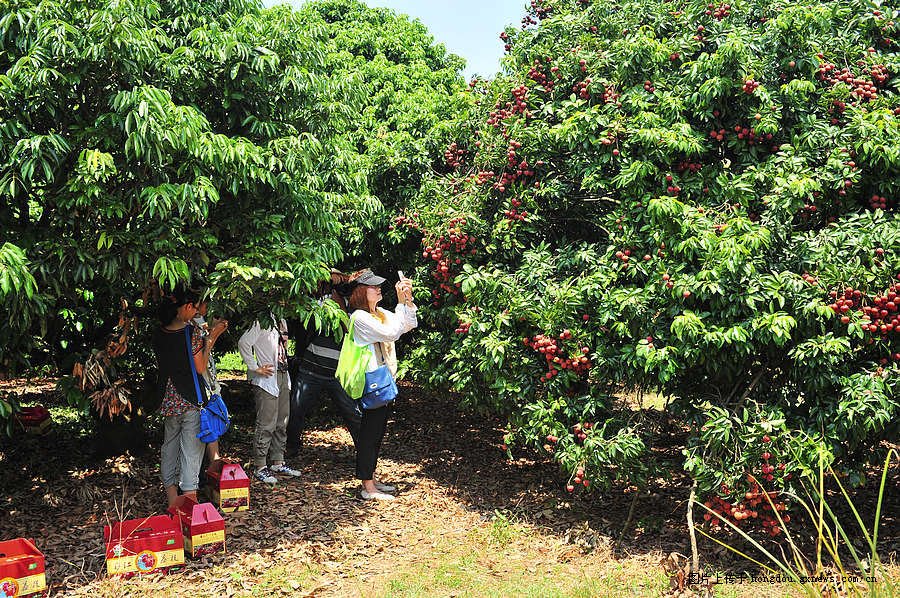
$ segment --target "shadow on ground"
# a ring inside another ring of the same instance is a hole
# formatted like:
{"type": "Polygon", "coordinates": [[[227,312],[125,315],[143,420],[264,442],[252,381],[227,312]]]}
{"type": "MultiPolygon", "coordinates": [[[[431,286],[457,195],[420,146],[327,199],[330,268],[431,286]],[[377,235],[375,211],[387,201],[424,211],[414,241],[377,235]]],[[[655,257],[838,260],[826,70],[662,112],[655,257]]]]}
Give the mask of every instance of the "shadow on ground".
{"type": "MultiPolygon", "coordinates": [[[[539,528],[584,550],[612,546],[621,538],[620,555],[689,554],[685,507],[689,491],[686,479],[659,480],[634,503],[635,489],[620,488],[604,492],[564,492],[565,479],[549,458],[530,452],[514,453],[512,461],[502,449],[503,420],[459,411],[454,400],[405,384],[388,428],[379,476],[398,485],[400,501],[391,505],[372,505],[357,498],[358,482],[352,478],[355,455],[349,435],[325,409],[311,417],[302,454],[293,465],[304,471],[301,480],[280,482],[274,490],[253,482],[250,513],[227,516],[228,554],[208,557],[187,566],[187,574],[259,554],[299,546],[312,567],[341,560],[334,555],[353,544],[353,555],[364,568],[367,556],[385,549],[378,538],[361,538],[371,526],[392,537],[385,541],[400,551],[404,535],[414,535],[405,526],[417,525],[415,534],[427,533],[427,521],[442,522],[442,509],[461,507],[486,521],[498,515],[539,528]],[[631,525],[624,527],[633,503],[631,525]]],[[[105,574],[102,525],[119,517],[141,517],[165,511],[164,495],[159,480],[158,456],[161,437],[159,420],[149,419],[144,454],[99,458],[81,422],[71,416],[44,437],[19,436],[0,440],[0,538],[33,537],[47,556],[48,576],[56,591],[66,592],[95,582],[105,574]]],[[[233,380],[228,401],[235,425],[222,442],[223,454],[247,465],[253,425],[252,403],[246,382],[233,380]]],[[[888,561],[898,548],[900,501],[896,491],[899,475],[895,468],[891,475],[892,488],[883,507],[882,542],[888,561]]],[[[736,562],[710,542],[700,544],[706,559],[727,568],[736,562]]],[[[875,496],[871,485],[858,493],[857,506],[863,514],[874,512],[875,496]]],[[[679,447],[662,448],[658,459],[678,458],[679,447]]],[[[49,391],[39,398],[51,408],[56,400],[49,391]]],[[[57,421],[67,411],[59,406],[53,410],[57,421]]]]}

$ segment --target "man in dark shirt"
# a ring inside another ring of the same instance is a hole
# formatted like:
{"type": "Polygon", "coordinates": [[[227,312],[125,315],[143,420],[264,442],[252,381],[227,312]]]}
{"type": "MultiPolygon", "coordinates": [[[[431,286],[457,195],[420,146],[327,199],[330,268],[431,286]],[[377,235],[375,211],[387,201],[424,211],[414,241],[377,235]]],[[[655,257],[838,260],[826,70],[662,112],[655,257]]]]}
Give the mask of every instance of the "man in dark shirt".
{"type": "MultiPolygon", "coordinates": [[[[340,344],[326,332],[316,329],[306,330],[310,341],[300,357],[298,369],[294,374],[294,382],[291,393],[290,416],[287,431],[286,458],[294,458],[299,454],[306,415],[319,406],[326,394],[341,415],[356,445],[359,436],[362,414],[360,402],[349,397],[335,376],[340,350],[340,344]]],[[[331,298],[344,308],[346,302],[337,289],[331,294],[331,298]]]]}

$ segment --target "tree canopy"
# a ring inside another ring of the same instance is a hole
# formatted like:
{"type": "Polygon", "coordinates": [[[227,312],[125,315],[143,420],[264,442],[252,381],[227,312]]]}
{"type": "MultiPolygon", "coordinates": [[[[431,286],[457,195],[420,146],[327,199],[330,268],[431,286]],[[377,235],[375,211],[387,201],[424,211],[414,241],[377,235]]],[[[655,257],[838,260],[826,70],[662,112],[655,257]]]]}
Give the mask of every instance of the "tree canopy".
{"type": "Polygon", "coordinates": [[[449,108],[446,100],[460,85],[460,60],[436,45],[421,25],[351,0],[313,3],[298,12],[286,6],[265,10],[255,1],[175,2],[136,0],[122,2],[16,1],[0,17],[0,249],[3,367],[9,369],[30,357],[50,354],[58,361],[87,352],[108,331],[123,298],[142,303],[158,292],[201,276],[224,309],[254,312],[272,307],[289,314],[302,314],[312,306],[306,295],[342,259],[341,234],[360,240],[360,222],[370,222],[428,168],[438,145],[425,139],[449,108]]]}
{"type": "Polygon", "coordinates": [[[851,1],[819,3],[760,0],[734,5],[646,0],[619,2],[534,0],[521,28],[510,27],[500,35],[507,48],[503,75],[471,84],[474,111],[460,114],[442,173],[425,181],[422,194],[395,218],[394,240],[419,243],[418,279],[429,283],[425,330],[409,367],[415,377],[462,393],[467,404],[510,413],[509,440],[549,451],[575,479],[587,474],[596,484],[643,483],[673,466],[652,458],[670,439],[672,427],[690,431],[683,466],[706,494],[748,487],[747,474],[782,489],[823,459],[855,472],[882,439],[896,433],[897,395],[900,226],[895,210],[900,183],[900,106],[895,9],[851,1]],[[776,455],[782,467],[770,466],[762,455],[776,455]]]}

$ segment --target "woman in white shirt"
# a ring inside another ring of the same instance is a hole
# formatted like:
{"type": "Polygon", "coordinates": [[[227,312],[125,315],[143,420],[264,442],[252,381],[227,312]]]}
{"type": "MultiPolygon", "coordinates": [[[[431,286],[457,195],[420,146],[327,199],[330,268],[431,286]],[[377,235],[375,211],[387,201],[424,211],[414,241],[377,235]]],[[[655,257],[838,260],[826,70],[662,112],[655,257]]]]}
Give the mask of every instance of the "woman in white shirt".
{"type": "MultiPolygon", "coordinates": [[[[374,354],[366,371],[372,371],[386,364],[392,375],[396,376],[397,364],[394,343],[403,334],[417,327],[416,307],[412,299],[412,285],[408,279],[402,279],[396,286],[398,304],[394,312],[377,307],[382,298],[381,285],[387,280],[375,275],[369,270],[365,270],[350,280],[355,286],[348,302],[354,322],[354,339],[357,343],[370,345],[374,354]]],[[[392,406],[388,404],[380,408],[363,411],[357,451],[356,475],[362,482],[361,497],[366,500],[394,500],[395,487],[380,483],[374,476],[381,445],[392,406]]]]}

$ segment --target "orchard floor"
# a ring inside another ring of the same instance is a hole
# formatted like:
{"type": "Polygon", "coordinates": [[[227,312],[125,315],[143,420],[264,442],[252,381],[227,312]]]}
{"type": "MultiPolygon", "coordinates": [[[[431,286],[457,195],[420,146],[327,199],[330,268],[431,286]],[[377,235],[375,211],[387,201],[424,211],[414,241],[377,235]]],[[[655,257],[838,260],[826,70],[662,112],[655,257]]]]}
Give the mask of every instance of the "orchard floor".
{"type": "MultiPolygon", "coordinates": [[[[96,458],[83,424],[66,407],[54,407],[51,382],[31,387],[23,400],[41,400],[52,408],[57,425],[47,436],[0,439],[0,538],[33,537],[45,554],[52,595],[93,596],[538,596],[675,596],[661,561],[672,552],[690,555],[684,512],[687,490],[683,480],[658,480],[654,492],[640,497],[627,533],[621,535],[633,497],[625,491],[566,494],[556,466],[530,453],[510,460],[501,448],[502,421],[456,411],[453,401],[404,385],[382,452],[379,476],[399,486],[398,500],[391,504],[363,502],[357,496],[358,483],[352,479],[354,456],[350,435],[332,421],[326,409],[313,418],[301,459],[292,464],[304,473],[299,480],[283,480],[273,489],[253,481],[250,513],[226,516],[228,553],[189,562],[181,572],[122,580],[105,578],[102,525],[120,516],[141,517],[164,511],[164,496],[158,480],[159,424],[153,419],[148,426],[149,448],[141,457],[96,458]]],[[[254,419],[245,383],[232,380],[230,405],[236,425],[223,442],[224,454],[246,464],[254,419]]],[[[882,527],[882,544],[892,579],[900,578],[897,473],[894,469],[882,527]]],[[[802,595],[795,586],[746,583],[711,585],[713,596],[769,596],[802,595]]],[[[738,562],[709,542],[701,544],[706,570],[759,573],[758,565],[738,562]]]]}

